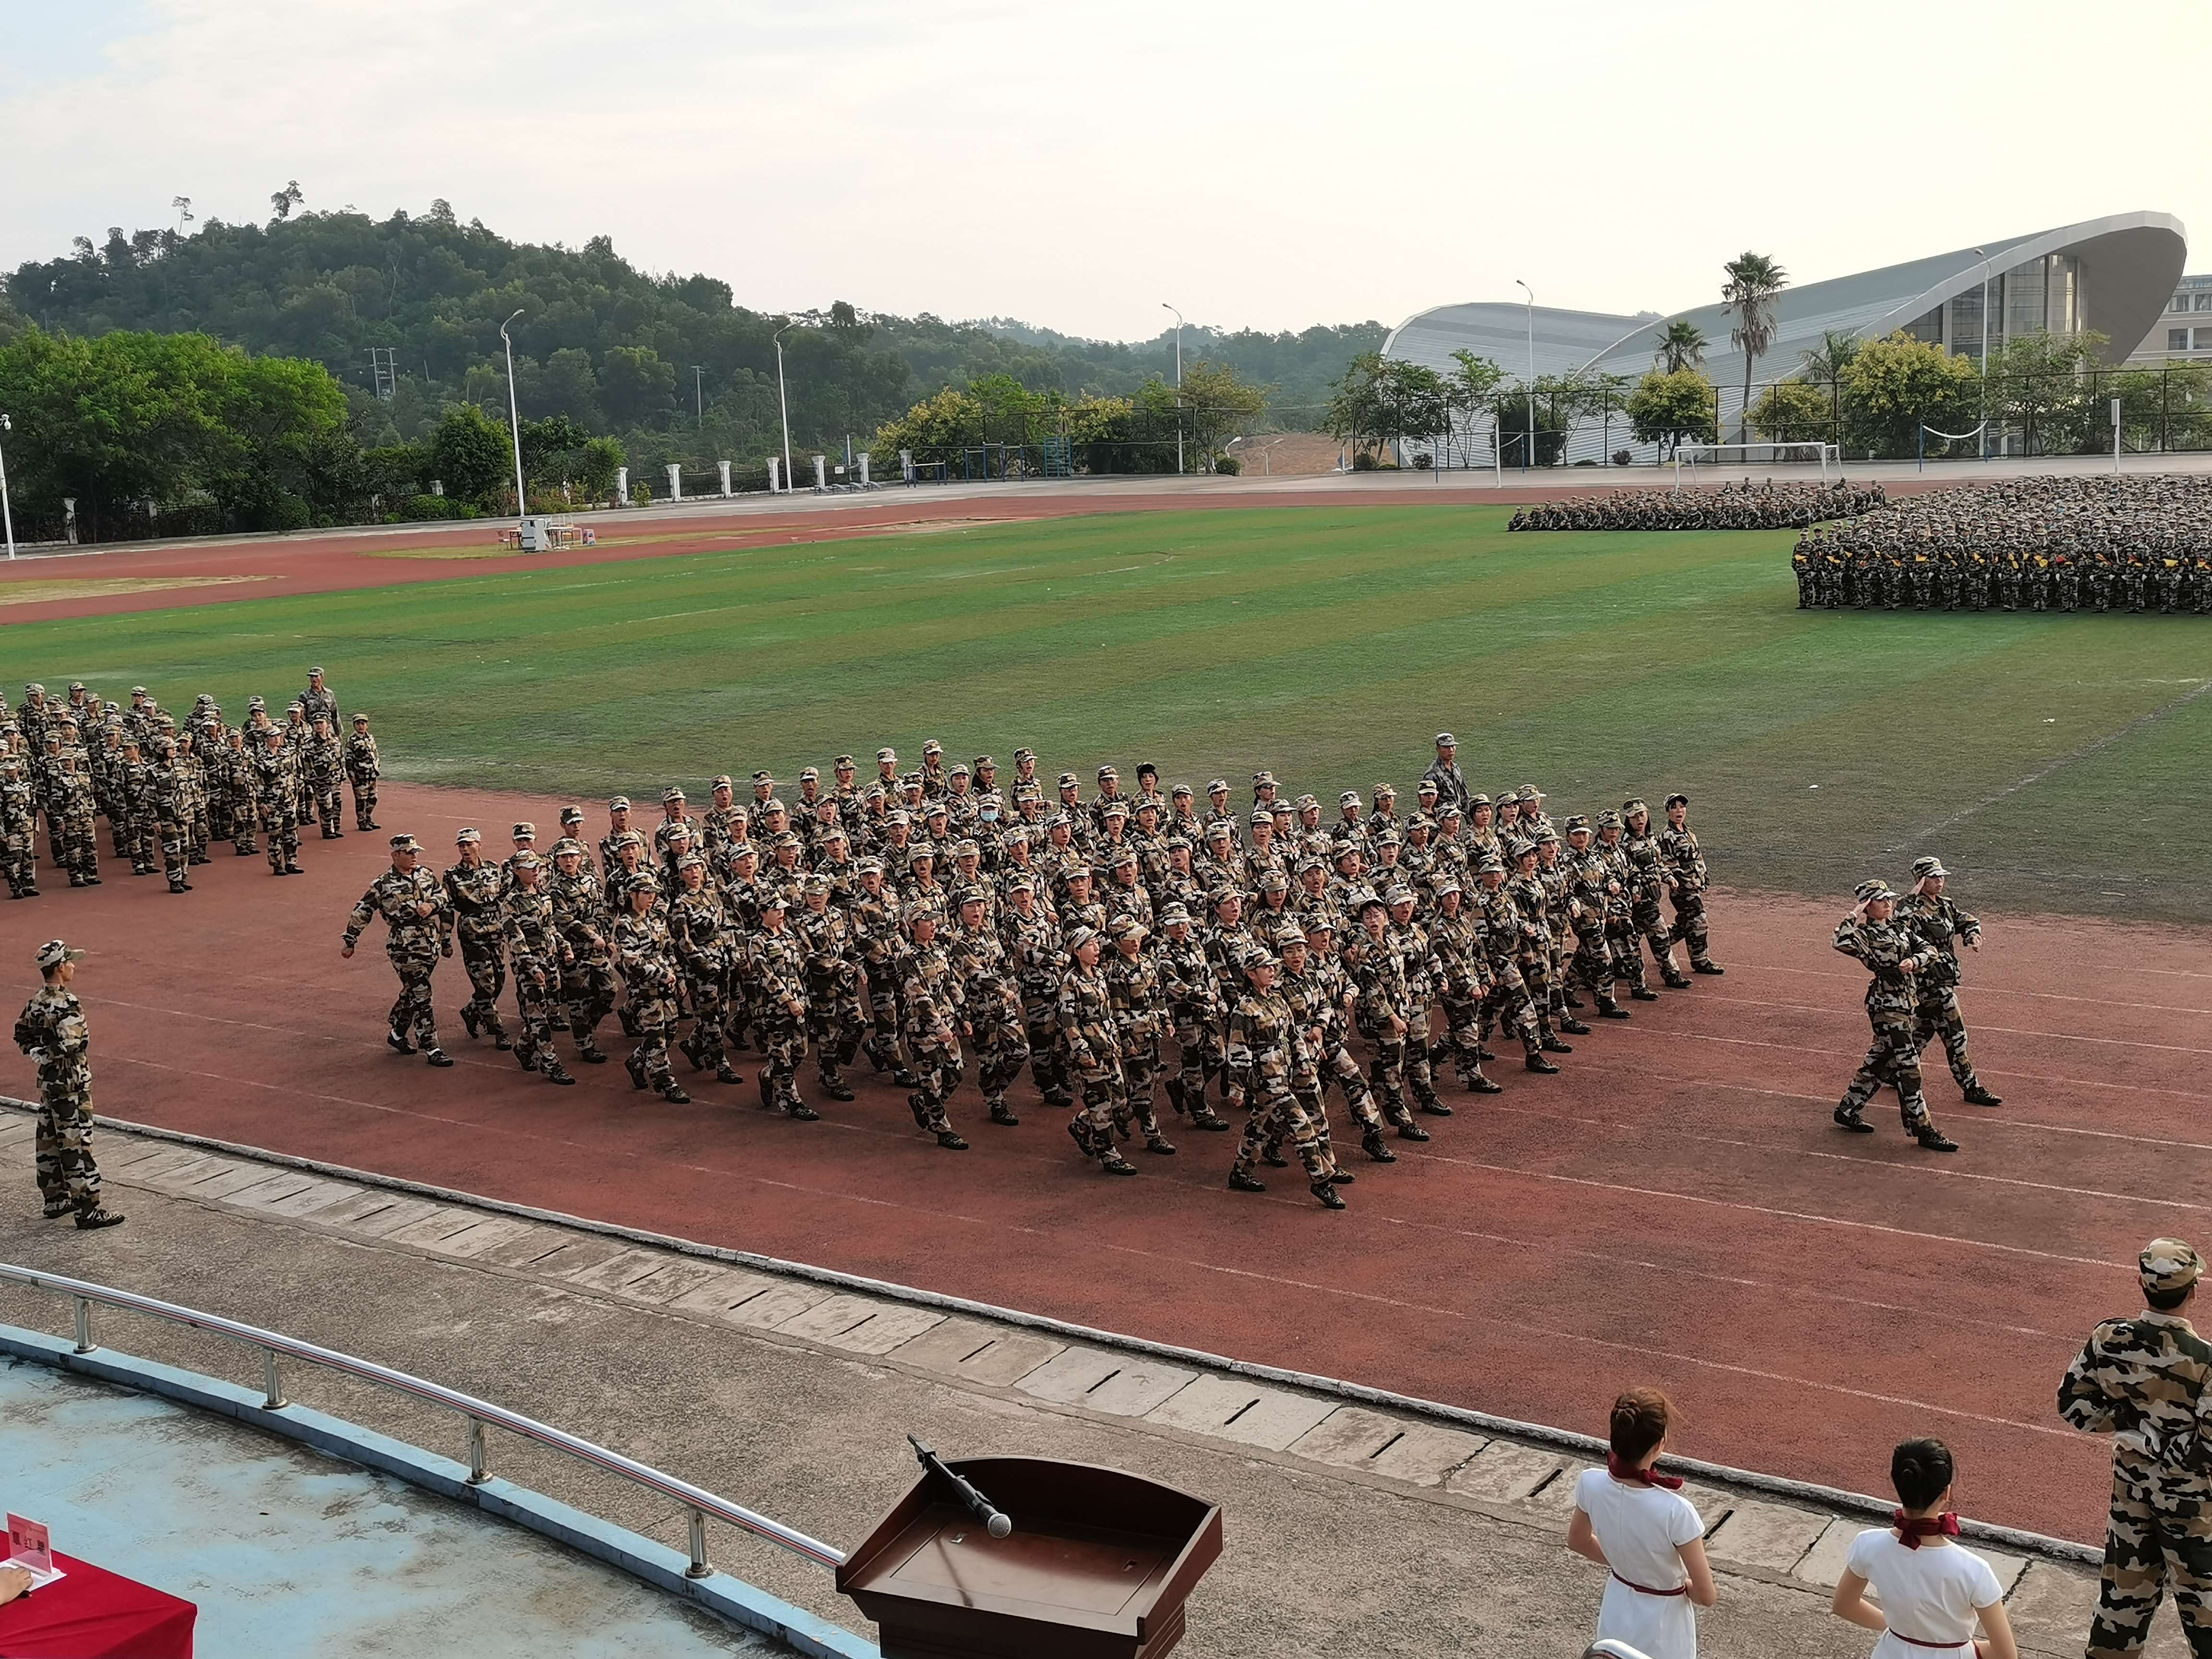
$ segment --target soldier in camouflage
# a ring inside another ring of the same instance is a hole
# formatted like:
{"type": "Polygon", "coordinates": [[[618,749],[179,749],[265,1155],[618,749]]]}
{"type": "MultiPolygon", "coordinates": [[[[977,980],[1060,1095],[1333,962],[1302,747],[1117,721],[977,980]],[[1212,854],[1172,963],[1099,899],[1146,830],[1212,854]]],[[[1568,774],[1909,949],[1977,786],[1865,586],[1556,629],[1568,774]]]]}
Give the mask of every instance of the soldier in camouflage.
{"type": "MultiPolygon", "coordinates": [[[[1648,805],[1639,799],[1625,801],[1621,814],[1626,832],[1620,843],[1633,878],[1629,888],[1632,932],[1648,947],[1668,988],[1686,988],[1690,981],[1678,969],[1671,954],[1673,937],[1661,914],[1661,899],[1672,892],[1675,879],[1661,852],[1657,838],[1653,835],[1648,805]]],[[[1523,817],[1528,816],[1528,804],[1524,798],[1523,817]]]]}
{"type": "Polygon", "coordinates": [[[498,1003],[507,977],[503,947],[505,927],[500,902],[507,884],[502,869],[483,859],[480,831],[465,826],[456,833],[457,862],[445,872],[441,880],[453,933],[458,941],[463,968],[471,985],[471,998],[459,1011],[459,1018],[471,1038],[489,1032],[501,1052],[514,1046],[501,1019],[498,1003]]]}
{"type": "Polygon", "coordinates": [[[1692,972],[1716,976],[1726,971],[1711,959],[1704,894],[1709,881],[1707,865],[1697,837],[1688,824],[1689,797],[1678,792],[1668,795],[1663,804],[1668,826],[1656,837],[1661,861],[1670,879],[1668,891],[1674,916],[1669,939],[1687,945],[1692,972]]]}
{"type": "Polygon", "coordinates": [[[0,750],[0,861],[3,861],[11,900],[40,896],[36,881],[36,804],[34,792],[25,775],[22,759],[14,753],[0,750]]]}
{"type": "Polygon", "coordinates": [[[94,1230],[119,1224],[125,1218],[101,1206],[100,1176],[91,1147],[93,1132],[88,1027],[78,997],[69,988],[86,953],[56,939],[40,947],[34,957],[44,983],[26,1005],[14,1029],[14,1041],[37,1067],[40,1098],[34,1146],[35,1172],[46,1218],[73,1213],[79,1230],[94,1230]]]}
{"type": "Polygon", "coordinates": [[[440,956],[451,956],[453,944],[446,934],[448,906],[438,880],[418,865],[420,843],[404,833],[391,840],[391,867],[373,882],[351,913],[343,936],[342,957],[350,959],[362,933],[379,916],[386,923],[386,954],[400,981],[400,994],[388,1015],[387,1042],[396,1052],[409,1055],[421,1048],[429,1066],[443,1067],[453,1064],[438,1046],[431,993],[432,975],[440,956]]]}
{"type": "Polygon", "coordinates": [[[678,1020],[678,977],[667,924],[658,911],[661,898],[657,878],[648,874],[628,887],[628,911],[615,921],[611,944],[635,1024],[637,1045],[625,1062],[634,1089],[656,1091],[672,1103],[688,1103],[690,1097],[674,1078],[669,1058],[669,1036],[678,1020]]]}
{"type": "Polygon", "coordinates": [[[1166,995],[1155,954],[1146,950],[1149,929],[1134,916],[1125,915],[1109,925],[1114,953],[1105,959],[1102,972],[1106,981],[1121,1065],[1122,1091],[1115,1113],[1115,1131],[1126,1140],[1133,1128],[1143,1134],[1148,1152],[1172,1156],[1176,1149],[1164,1135],[1153,1105],[1154,1082],[1160,1067],[1159,1046],[1165,1023],[1166,995]]]}
{"type": "Polygon", "coordinates": [[[980,884],[971,884],[959,895],[958,921],[947,951],[962,987],[965,1020],[976,1053],[978,1085],[993,1124],[1016,1127],[1020,1121],[1006,1101],[1006,1092],[1030,1057],[1022,1001],[1012,959],[998,930],[991,924],[989,896],[980,884]]]}
{"type": "Polygon", "coordinates": [[[2087,1659],[2133,1659],[2143,1650],[2156,1610],[2169,1583],[2192,1654],[2212,1655],[2212,1347],[2185,1317],[2202,1276],[2202,1260],[2190,1244],[2162,1237],[2148,1245],[2139,1257],[2139,1279],[2147,1308],[2134,1317],[2106,1321],[2098,1326],[2058,1386],[2058,1414],[2077,1429],[2114,1435],[2112,1492],[2100,1601],[2086,1647],[2087,1659]]]}
{"type": "Polygon", "coordinates": [[[1085,1158],[1097,1158],[1104,1173],[1133,1176],[1136,1170],[1121,1157],[1115,1141],[1115,1119],[1124,1085],[1110,991],[1098,966],[1104,942],[1090,927],[1077,927],[1066,938],[1068,964],[1057,999],[1056,1016],[1061,1060],[1060,1075],[1081,1086],[1081,1109],[1069,1121],[1068,1132],[1085,1158]]]}
{"type": "Polygon", "coordinates": [[[601,885],[586,865],[585,848],[574,840],[562,840],[553,848],[554,876],[550,893],[557,927],[565,945],[561,989],[566,1024],[578,1044],[578,1059],[590,1064],[604,1064],[609,1057],[596,1043],[596,1029],[613,1006],[615,990],[612,963],[607,941],[608,922],[601,885]]]}
{"type": "Polygon", "coordinates": [[[908,1103],[917,1127],[934,1135],[940,1148],[965,1151],[969,1144],[951,1127],[945,1106],[962,1079],[965,1059],[960,1043],[963,1025],[963,988],[945,948],[936,939],[939,911],[928,902],[913,902],[902,908],[901,921],[908,939],[893,963],[900,989],[902,1031],[907,1068],[918,1079],[908,1103]]]}
{"type": "Polygon", "coordinates": [[[343,768],[349,782],[357,829],[366,831],[378,829],[374,815],[377,801],[377,782],[380,776],[380,759],[368,714],[357,712],[352,718],[352,731],[346,741],[343,768]]]}
{"type": "Polygon", "coordinates": [[[574,956],[560,931],[550,894],[540,884],[543,865],[534,852],[516,854],[513,863],[513,884],[501,897],[499,907],[502,945],[513,971],[520,1035],[514,1045],[519,1064],[526,1071],[538,1071],[556,1085],[572,1085],[574,1080],[561,1064],[554,1048],[553,1030],[559,1016],[562,973],[574,956]]]}
{"type": "Polygon", "coordinates": [[[1956,994],[1962,966],[1958,947],[1962,944],[1978,952],[1982,929],[1979,921],[1944,894],[1948,872],[1935,856],[1922,856],[1913,863],[1914,888],[1897,907],[1897,919],[1938,953],[1915,979],[1915,1041],[1919,1050],[1940,1038],[1951,1071],[1967,1103],[1994,1107],[2002,1099],[1981,1084],[1969,1055],[1967,1035],[1956,994]]]}
{"type": "Polygon", "coordinates": [[[1837,925],[1832,948],[1861,962],[1872,975],[1864,1000],[1873,1036],[1869,1053],[1832,1115],[1838,1127],[1855,1133],[1873,1133],[1862,1115],[1864,1105],[1886,1085],[1897,1089],[1904,1127],[1925,1150],[1948,1152],[1958,1149],[1934,1124],[1923,1097],[1913,1023],[1915,978],[1939,953],[1893,918],[1897,895],[1880,880],[1871,878],[1858,884],[1854,908],[1837,925]]]}
{"type": "Polygon", "coordinates": [[[1265,1186],[1252,1171],[1269,1139],[1290,1139],[1309,1177],[1310,1190],[1328,1209],[1340,1210],[1346,1206],[1334,1188],[1352,1178],[1339,1173],[1321,1139],[1319,1124],[1296,1097],[1292,1080],[1300,1074],[1303,1039],[1290,1006],[1275,988],[1278,959],[1256,944],[1243,945],[1236,964],[1243,986],[1228,1020],[1226,1036],[1229,1065],[1239,1076],[1240,1091],[1249,1104],[1249,1113],[1227,1183],[1233,1191],[1264,1192],[1265,1186]]]}
{"type": "Polygon", "coordinates": [[[769,887],[758,894],[758,928],[749,936],[738,976],[750,981],[755,1037],[765,1061],[757,1078],[762,1106],[801,1121],[818,1121],[819,1114],[800,1098],[797,1081],[798,1066],[806,1054],[809,1011],[805,998],[805,947],[789,928],[784,895],[769,887]]]}
{"type": "Polygon", "coordinates": [[[801,908],[786,919],[803,946],[809,1039],[814,1049],[821,1091],[830,1099],[849,1102],[855,1097],[841,1071],[856,1058],[866,1016],[862,1000],[860,954],[847,911],[835,902],[830,877],[817,870],[803,882],[801,908]]]}

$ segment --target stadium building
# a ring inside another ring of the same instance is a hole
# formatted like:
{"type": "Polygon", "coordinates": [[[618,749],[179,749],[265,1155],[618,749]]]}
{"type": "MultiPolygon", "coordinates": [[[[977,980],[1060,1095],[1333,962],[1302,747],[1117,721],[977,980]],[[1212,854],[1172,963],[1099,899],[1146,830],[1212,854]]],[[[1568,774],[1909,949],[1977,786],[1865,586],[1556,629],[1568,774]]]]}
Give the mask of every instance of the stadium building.
{"type": "MultiPolygon", "coordinates": [[[[1753,368],[1753,401],[1765,386],[1803,373],[1803,353],[1819,348],[1830,331],[1874,340],[1901,331],[1978,361],[1984,344],[1984,293],[1988,292],[1987,346],[1993,355],[2009,339],[2044,329],[2062,336],[2092,331],[2106,337],[2104,362],[2197,359],[2197,342],[2212,352],[2212,279],[2183,279],[2187,240],[2179,219],[2143,210],[2104,217],[1847,276],[1784,288],[1775,298],[1776,337],[1753,368]],[[2185,327],[2170,313],[2201,304],[2185,327]],[[2177,331],[2188,335],[2188,345],[2172,344],[2177,331]]],[[[1614,314],[1557,309],[1505,301],[1444,305],[1410,316],[1385,340],[1384,355],[1451,373],[1458,350],[1492,359],[1516,383],[1530,372],[1540,378],[1589,372],[1638,379],[1652,366],[1657,337],[1672,322],[1688,321],[1705,336],[1703,370],[1718,387],[1722,429],[1733,434],[1743,405],[1744,355],[1729,343],[1732,314],[1717,302],[1668,313],[1614,314]]],[[[1656,459],[1656,447],[1632,444],[1623,416],[1582,421],[1569,437],[1565,460],[1601,462],[1626,450],[1638,462],[1656,459]]],[[[1481,432],[1458,434],[1444,447],[1451,465],[1489,465],[1493,436],[1486,422],[1481,432]]]]}

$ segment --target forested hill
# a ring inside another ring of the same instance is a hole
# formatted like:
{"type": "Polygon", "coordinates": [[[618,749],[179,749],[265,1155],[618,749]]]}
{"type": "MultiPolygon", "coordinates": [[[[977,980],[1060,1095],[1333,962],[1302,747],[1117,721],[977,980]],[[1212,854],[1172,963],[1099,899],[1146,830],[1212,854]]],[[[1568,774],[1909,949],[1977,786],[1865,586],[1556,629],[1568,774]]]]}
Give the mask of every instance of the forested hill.
{"type": "MultiPolygon", "coordinates": [[[[743,307],[720,278],[640,271],[600,236],[578,248],[513,242],[438,201],[425,213],[289,212],[262,225],[208,221],[181,239],[167,229],[78,239],[70,254],[22,265],[7,277],[0,334],[9,329],[9,309],[46,331],[90,337],[112,330],[201,331],[250,351],[319,360],[352,392],[362,442],[420,438],[448,405],[465,401],[504,413],[506,391],[499,325],[514,311],[516,394],[525,419],[564,416],[586,430],[636,438],[679,434],[726,454],[767,453],[776,424],[775,331],[788,319],[743,307]],[[372,351],[388,351],[398,384],[381,404],[373,398],[372,351]]],[[[1036,392],[1126,394],[1152,377],[1173,378],[1174,334],[1130,344],[1093,342],[1001,319],[980,324],[869,314],[842,301],[802,317],[785,337],[793,438],[812,447],[867,434],[940,389],[1006,374],[1036,392]]],[[[1244,380],[1270,386],[1276,424],[1312,425],[1352,357],[1380,343],[1385,329],[1370,322],[1279,335],[1186,327],[1183,358],[1231,365],[1244,380]]]]}

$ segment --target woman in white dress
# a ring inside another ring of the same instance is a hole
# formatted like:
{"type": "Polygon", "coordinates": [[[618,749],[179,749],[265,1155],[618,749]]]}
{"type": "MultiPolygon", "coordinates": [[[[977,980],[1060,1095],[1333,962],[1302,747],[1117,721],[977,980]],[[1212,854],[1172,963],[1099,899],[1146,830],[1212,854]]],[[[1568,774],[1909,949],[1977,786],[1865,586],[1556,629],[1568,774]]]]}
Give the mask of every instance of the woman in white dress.
{"type": "Polygon", "coordinates": [[[1622,1640],[1652,1659],[1697,1659],[1695,1607],[1711,1607],[1717,1593],[1703,1545],[1704,1524],[1694,1506],[1680,1494],[1681,1479],[1656,1470],[1674,1413],[1666,1396],[1656,1389],[1634,1389],[1620,1396],[1611,1410],[1607,1468],[1586,1471],[1577,1480],[1567,1540],[1570,1549],[1609,1571],[1600,1609],[1597,1638],[1622,1640]]]}
{"type": "Polygon", "coordinates": [[[1954,1541],[1959,1534],[1958,1517],[1952,1509],[1953,1455],[1941,1440],[1922,1439],[1900,1443],[1893,1453],[1892,1480],[1900,1502],[1891,1528],[1869,1529],[1856,1534],[1832,1602],[1834,1613],[1864,1628],[1881,1632],[1873,1659],[2018,1659],[1996,1574],[1981,1557],[1954,1541]],[[1880,1600],[1879,1608],[1867,1600],[1869,1587],[1880,1600]],[[1986,1639],[1974,1639],[1978,1618],[1986,1639]]]}

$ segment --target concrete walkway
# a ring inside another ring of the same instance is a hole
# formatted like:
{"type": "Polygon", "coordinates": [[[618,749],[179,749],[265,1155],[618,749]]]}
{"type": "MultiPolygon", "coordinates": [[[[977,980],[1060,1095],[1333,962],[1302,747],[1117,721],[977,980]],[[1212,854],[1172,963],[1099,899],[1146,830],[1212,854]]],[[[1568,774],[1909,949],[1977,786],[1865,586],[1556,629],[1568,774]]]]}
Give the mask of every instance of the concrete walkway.
{"type": "MultiPolygon", "coordinates": [[[[88,1237],[39,1218],[30,1200],[28,1121],[0,1114],[0,1180],[15,1183],[0,1224],[0,1259],[114,1284],[264,1325],[445,1382],[606,1443],[848,1547],[910,1482],[909,1429],[951,1455],[1024,1452],[1120,1465],[1224,1504],[1228,1549],[1193,1601],[1188,1653],[1206,1656],[1577,1653],[1593,1626],[1601,1579],[1560,1544],[1579,1462],[1541,1446],[1025,1330],[557,1226],[138,1136],[102,1133],[97,1150],[126,1227],[88,1237]]],[[[1704,1620],[1700,1650],[1711,1656],[1863,1655],[1868,1638],[1826,1613],[1827,1594],[1860,1519],[1753,1493],[1692,1485],[1723,1581],[1721,1606],[1704,1620]]],[[[1998,1568],[2026,1652],[2078,1654],[2095,1592],[2088,1570],[1984,1550],[1998,1568]]],[[[492,1470],[682,1548],[683,1520],[659,1500],[495,1436],[492,1470]]],[[[812,1612],[873,1637],[817,1567],[720,1529],[709,1540],[716,1563],[812,1612]]],[[[288,1386],[303,1401],[435,1449],[459,1451],[453,1420],[332,1376],[301,1375],[288,1386]]],[[[251,1382],[249,1359],[195,1334],[115,1315],[100,1334],[108,1346],[251,1382]]],[[[60,1331],[68,1310],[51,1299],[0,1287],[0,1320],[60,1331]]],[[[2181,1652],[2167,1613],[2150,1652],[2181,1652]]]]}
{"type": "Polygon", "coordinates": [[[703,1656],[783,1652],[552,1542],[360,1468],[336,1462],[211,1414],[58,1374],[34,1363],[0,1360],[0,1413],[7,1449],[0,1490],[7,1509],[46,1522],[58,1547],[198,1604],[197,1649],[206,1655],[314,1655],[327,1659],[410,1653],[467,1653],[479,1659],[530,1659],[556,1653],[580,1659],[703,1659],[703,1656]]]}

